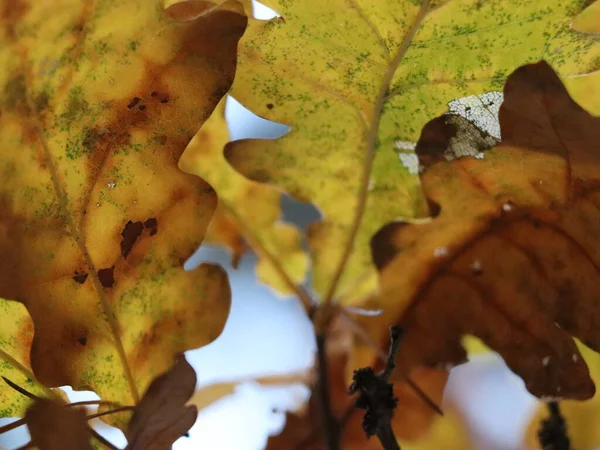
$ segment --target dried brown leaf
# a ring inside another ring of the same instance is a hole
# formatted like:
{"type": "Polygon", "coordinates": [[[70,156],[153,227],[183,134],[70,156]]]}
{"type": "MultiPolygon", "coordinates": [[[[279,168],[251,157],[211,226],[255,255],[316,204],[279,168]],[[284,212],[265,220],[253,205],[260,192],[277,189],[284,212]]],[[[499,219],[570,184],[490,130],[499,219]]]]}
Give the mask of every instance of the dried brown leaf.
{"type": "Polygon", "coordinates": [[[88,428],[85,409],[73,407],[45,398],[39,398],[29,407],[25,415],[25,419],[31,435],[31,444],[41,450],[92,450],[88,428]]]}
{"type": "Polygon", "coordinates": [[[422,168],[421,181],[435,217],[427,224],[396,223],[385,228],[373,239],[374,256],[385,291],[380,300],[388,315],[365,324],[383,341],[382,332],[375,330],[387,320],[404,325],[406,333],[398,355],[398,364],[405,370],[411,366],[456,364],[466,359],[466,353],[460,343],[463,334],[474,334],[502,355],[510,368],[524,379],[529,390],[535,395],[583,399],[593,396],[594,387],[585,364],[571,336],[576,336],[596,351],[600,350],[600,311],[597,294],[600,284],[600,119],[589,114],[573,101],[555,73],[545,61],[519,68],[508,79],[500,112],[502,142],[490,151],[480,147],[483,157],[447,160],[444,155],[452,138],[458,135],[456,125],[449,116],[438,117],[425,127],[417,148],[422,168]]]}
{"type": "Polygon", "coordinates": [[[197,417],[197,408],[193,405],[185,406],[189,399],[193,395],[196,383],[196,375],[194,370],[186,360],[184,356],[180,355],[175,364],[169,371],[154,380],[135,409],[133,416],[130,421],[126,435],[129,443],[127,450],[170,450],[173,443],[190,429],[197,417]]]}

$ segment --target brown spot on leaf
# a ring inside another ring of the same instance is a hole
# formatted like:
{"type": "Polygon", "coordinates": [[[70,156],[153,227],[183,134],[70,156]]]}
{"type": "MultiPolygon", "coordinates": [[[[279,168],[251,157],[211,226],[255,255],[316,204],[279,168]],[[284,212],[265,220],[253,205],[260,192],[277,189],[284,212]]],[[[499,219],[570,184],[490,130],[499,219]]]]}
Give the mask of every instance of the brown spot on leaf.
{"type": "Polygon", "coordinates": [[[270,110],[274,108],[274,107],[273,103],[269,103],[265,106],[268,107],[266,108],[270,110]]]}
{"type": "Polygon", "coordinates": [[[87,345],[87,339],[85,336],[83,337],[78,338],[78,342],[83,346],[87,345]]]}
{"type": "Polygon", "coordinates": [[[150,230],[150,236],[154,236],[157,232],[158,223],[156,218],[148,218],[144,223],[144,227],[150,230]]]}
{"type": "Polygon", "coordinates": [[[77,273],[73,276],[73,280],[80,284],[84,284],[88,277],[88,273],[80,273],[82,274],[77,273]]]}
{"type": "Polygon", "coordinates": [[[132,109],[139,103],[141,99],[138,97],[134,97],[129,103],[127,106],[127,108],[131,110],[132,109]]]}
{"type": "Polygon", "coordinates": [[[128,221],[123,230],[121,234],[122,238],[120,245],[122,257],[126,258],[130,252],[133,246],[142,233],[144,228],[144,226],[140,220],[136,222],[128,221]]]}
{"type": "Polygon", "coordinates": [[[139,110],[144,111],[146,108],[146,106],[142,104],[142,105],[139,106],[139,110]]]}
{"type": "Polygon", "coordinates": [[[113,287],[115,282],[114,275],[114,265],[113,267],[107,268],[102,269],[98,270],[98,277],[100,282],[103,287],[107,288],[111,288],[113,287]]]}

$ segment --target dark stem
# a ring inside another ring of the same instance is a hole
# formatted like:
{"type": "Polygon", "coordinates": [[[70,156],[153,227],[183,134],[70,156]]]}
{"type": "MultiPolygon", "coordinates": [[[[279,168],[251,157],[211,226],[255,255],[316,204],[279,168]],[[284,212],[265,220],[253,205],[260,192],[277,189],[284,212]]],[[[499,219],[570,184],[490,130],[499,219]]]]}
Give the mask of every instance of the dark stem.
{"type": "Polygon", "coordinates": [[[390,328],[391,342],[389,351],[385,366],[382,372],[376,374],[370,366],[356,370],[353,377],[353,382],[349,390],[350,395],[358,394],[355,403],[356,407],[366,410],[363,419],[363,429],[368,439],[375,434],[385,450],[401,450],[394,434],[391,423],[398,400],[394,395],[393,386],[388,380],[396,366],[395,361],[403,331],[400,326],[394,326],[390,328]]]}
{"type": "Polygon", "coordinates": [[[87,416],[86,419],[89,420],[107,415],[114,414],[120,412],[129,411],[133,411],[135,408],[132,406],[124,406],[115,409],[97,413],[93,414],[87,416]]]}
{"type": "Polygon", "coordinates": [[[88,432],[97,440],[106,447],[110,449],[111,450],[120,450],[119,448],[114,445],[109,441],[98,433],[97,431],[92,428],[88,426],[88,432]]]}
{"type": "Polygon", "coordinates": [[[0,434],[2,434],[11,430],[19,427],[26,424],[26,423],[25,419],[20,419],[18,420],[10,423],[4,426],[0,427],[0,434]]]}
{"type": "Polygon", "coordinates": [[[377,436],[384,450],[401,450],[396,438],[392,429],[391,424],[389,426],[381,427],[377,432],[377,436]]]}
{"type": "Polygon", "coordinates": [[[25,389],[19,386],[10,380],[3,376],[2,377],[3,379],[7,384],[18,392],[27,397],[35,401],[40,399],[39,398],[25,389]]]}
{"type": "Polygon", "coordinates": [[[322,430],[328,450],[340,450],[339,433],[339,426],[335,417],[332,413],[329,392],[329,381],[327,364],[326,345],[326,336],[323,334],[318,334],[316,337],[318,360],[318,380],[316,384],[316,388],[320,405],[319,412],[321,416],[322,430]]]}
{"type": "Polygon", "coordinates": [[[559,404],[557,401],[551,401],[547,403],[550,414],[550,416],[542,422],[540,429],[538,433],[539,441],[543,450],[570,450],[570,441],[567,432],[567,425],[565,420],[560,411],[559,404]]]}

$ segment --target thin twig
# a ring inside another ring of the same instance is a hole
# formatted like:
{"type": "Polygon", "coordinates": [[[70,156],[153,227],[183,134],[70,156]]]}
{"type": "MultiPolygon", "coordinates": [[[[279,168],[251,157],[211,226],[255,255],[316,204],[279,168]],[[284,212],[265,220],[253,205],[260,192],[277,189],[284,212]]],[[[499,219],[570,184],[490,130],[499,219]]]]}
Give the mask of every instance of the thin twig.
{"type": "Polygon", "coordinates": [[[95,430],[91,427],[87,427],[89,433],[97,440],[102,444],[112,450],[121,450],[113,444],[102,436],[95,430]]]}
{"type": "Polygon", "coordinates": [[[86,417],[88,421],[89,420],[107,415],[113,414],[126,411],[133,411],[135,408],[132,406],[124,406],[115,409],[102,412],[89,415],[86,417]]]}
{"type": "Polygon", "coordinates": [[[542,422],[538,435],[539,441],[543,450],[570,450],[570,441],[567,432],[567,425],[565,420],[560,411],[559,404],[557,401],[551,401],[547,403],[550,414],[550,416],[542,422]]]}
{"type": "Polygon", "coordinates": [[[90,400],[86,401],[81,401],[67,404],[66,407],[87,406],[104,405],[111,406],[115,406],[119,405],[115,402],[99,400],[90,400]]]}
{"type": "Polygon", "coordinates": [[[0,434],[2,434],[11,430],[19,427],[26,424],[26,420],[24,419],[19,419],[4,426],[0,427],[0,434]]]}
{"type": "Polygon", "coordinates": [[[35,401],[39,400],[39,397],[36,396],[25,389],[19,386],[10,380],[3,376],[2,375],[2,379],[12,388],[21,394],[35,401]]]}
{"type": "Polygon", "coordinates": [[[48,397],[56,399],[58,398],[58,395],[51,389],[39,382],[31,370],[30,370],[4,351],[0,349],[0,359],[3,359],[19,371],[29,379],[33,381],[45,392],[48,397]]]}
{"type": "MultiPolygon", "coordinates": [[[[385,353],[375,342],[361,326],[359,325],[348,315],[346,310],[342,309],[340,315],[345,324],[347,324],[355,336],[369,346],[376,354],[379,359],[384,363],[388,357],[385,353]]],[[[442,417],[444,414],[440,406],[423,391],[409,375],[396,371],[396,375],[400,377],[426,406],[427,406],[442,417]]]]}
{"type": "Polygon", "coordinates": [[[395,361],[402,335],[402,328],[398,326],[390,327],[391,339],[390,349],[383,371],[376,375],[371,366],[354,371],[353,382],[349,390],[350,395],[358,393],[355,403],[357,407],[366,410],[363,419],[363,429],[368,438],[376,434],[385,450],[401,450],[392,429],[391,422],[398,400],[394,395],[393,386],[388,380],[396,366],[395,361]]]}
{"type": "Polygon", "coordinates": [[[339,425],[331,409],[329,390],[329,380],[327,364],[326,343],[326,337],[323,333],[316,336],[318,360],[318,379],[316,387],[320,404],[319,412],[321,416],[322,430],[328,450],[340,450],[339,425]]]}

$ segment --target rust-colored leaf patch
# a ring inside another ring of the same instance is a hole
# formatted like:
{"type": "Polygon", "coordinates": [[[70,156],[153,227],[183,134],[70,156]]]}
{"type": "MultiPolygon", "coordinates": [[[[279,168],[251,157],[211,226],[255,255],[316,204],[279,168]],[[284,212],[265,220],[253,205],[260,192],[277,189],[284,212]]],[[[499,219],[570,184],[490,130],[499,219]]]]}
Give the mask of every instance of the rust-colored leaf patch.
{"type": "Polygon", "coordinates": [[[31,437],[31,446],[43,450],[92,450],[91,437],[88,427],[85,409],[73,407],[45,398],[39,398],[28,408],[25,418],[31,437]]]}
{"type": "Polygon", "coordinates": [[[500,115],[502,142],[490,150],[479,148],[483,156],[449,160],[444,156],[451,139],[461,134],[451,116],[442,116],[430,122],[423,130],[417,149],[422,168],[421,181],[428,201],[440,211],[429,223],[419,224],[396,223],[384,228],[373,240],[374,259],[380,268],[384,293],[380,300],[389,317],[366,324],[373,330],[387,320],[402,324],[406,333],[397,358],[402,371],[413,365],[455,364],[465,360],[466,354],[460,343],[463,335],[474,334],[502,355],[509,367],[523,378],[530,392],[537,396],[583,399],[593,396],[594,387],[585,364],[571,336],[575,336],[596,351],[600,350],[600,191],[600,119],[589,114],[573,101],[550,66],[542,62],[518,68],[507,80],[500,115]]]}
{"type": "Polygon", "coordinates": [[[140,402],[136,407],[134,414],[129,423],[127,434],[129,444],[127,450],[170,450],[173,443],[188,431],[195,422],[197,414],[197,408],[193,405],[185,406],[193,394],[196,384],[196,374],[183,355],[180,355],[175,364],[168,372],[160,376],[153,381],[140,402]]]}

